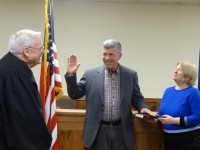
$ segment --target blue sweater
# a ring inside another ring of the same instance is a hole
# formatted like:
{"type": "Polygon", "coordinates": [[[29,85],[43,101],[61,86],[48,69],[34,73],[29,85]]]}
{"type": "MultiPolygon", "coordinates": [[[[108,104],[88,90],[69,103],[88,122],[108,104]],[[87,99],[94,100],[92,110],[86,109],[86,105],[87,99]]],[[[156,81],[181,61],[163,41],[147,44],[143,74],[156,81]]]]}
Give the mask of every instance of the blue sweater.
{"type": "Polygon", "coordinates": [[[163,128],[167,130],[178,130],[185,129],[193,127],[197,127],[200,128],[200,92],[195,88],[191,86],[187,88],[180,90],[176,90],[174,86],[166,89],[163,95],[162,99],[158,113],[160,115],[169,115],[173,117],[185,117],[186,122],[186,126],[182,126],[173,124],[163,124],[163,128]]]}

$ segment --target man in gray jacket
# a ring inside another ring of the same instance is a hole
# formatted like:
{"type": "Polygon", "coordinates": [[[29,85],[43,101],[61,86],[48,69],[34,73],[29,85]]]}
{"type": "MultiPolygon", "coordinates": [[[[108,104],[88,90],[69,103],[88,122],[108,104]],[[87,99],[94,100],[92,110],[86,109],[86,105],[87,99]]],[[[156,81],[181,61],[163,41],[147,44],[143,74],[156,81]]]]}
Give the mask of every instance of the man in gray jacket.
{"type": "Polygon", "coordinates": [[[138,79],[136,71],[127,68],[118,63],[122,55],[121,51],[122,49],[120,42],[113,39],[107,39],[103,44],[102,58],[104,65],[96,68],[85,71],[83,76],[77,84],[76,72],[80,64],[77,63],[77,57],[73,54],[69,56],[67,66],[67,72],[65,75],[67,86],[68,95],[73,99],[78,99],[86,95],[86,112],[84,125],[84,129],[83,142],[86,147],[91,147],[92,150],[126,150],[130,149],[133,145],[135,141],[135,137],[133,127],[134,123],[131,108],[131,106],[135,107],[139,112],[144,113],[153,113],[148,108],[140,91],[138,83],[138,79]]]}

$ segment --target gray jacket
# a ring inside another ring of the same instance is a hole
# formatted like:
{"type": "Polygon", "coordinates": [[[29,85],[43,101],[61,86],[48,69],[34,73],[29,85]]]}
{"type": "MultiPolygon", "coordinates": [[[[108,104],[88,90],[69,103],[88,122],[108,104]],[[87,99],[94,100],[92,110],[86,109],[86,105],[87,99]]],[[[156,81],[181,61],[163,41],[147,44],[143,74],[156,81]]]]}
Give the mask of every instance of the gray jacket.
{"type": "MultiPolygon", "coordinates": [[[[68,94],[72,99],[78,99],[86,95],[86,112],[84,125],[83,142],[86,147],[90,147],[94,141],[100,125],[102,116],[104,109],[104,85],[105,67],[101,65],[100,67],[88,70],[87,69],[78,84],[76,76],[68,77],[66,73],[65,78],[67,84],[67,88],[68,94]]],[[[144,98],[141,93],[138,83],[138,79],[136,71],[127,68],[123,66],[119,65],[120,77],[120,96],[121,104],[120,113],[124,138],[125,143],[128,148],[132,147],[135,141],[134,127],[133,117],[131,109],[131,106],[135,107],[140,113],[141,108],[147,107],[146,103],[144,102],[144,98]]]]}

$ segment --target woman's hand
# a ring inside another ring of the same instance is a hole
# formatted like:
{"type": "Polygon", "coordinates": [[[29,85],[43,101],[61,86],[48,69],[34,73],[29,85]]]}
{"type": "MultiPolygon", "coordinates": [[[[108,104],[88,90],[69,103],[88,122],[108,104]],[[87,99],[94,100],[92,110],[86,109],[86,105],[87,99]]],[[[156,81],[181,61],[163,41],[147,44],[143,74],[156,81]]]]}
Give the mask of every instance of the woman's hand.
{"type": "Polygon", "coordinates": [[[164,115],[159,117],[158,116],[158,121],[159,121],[163,124],[178,124],[179,126],[180,122],[180,117],[173,117],[169,115],[164,115]]]}

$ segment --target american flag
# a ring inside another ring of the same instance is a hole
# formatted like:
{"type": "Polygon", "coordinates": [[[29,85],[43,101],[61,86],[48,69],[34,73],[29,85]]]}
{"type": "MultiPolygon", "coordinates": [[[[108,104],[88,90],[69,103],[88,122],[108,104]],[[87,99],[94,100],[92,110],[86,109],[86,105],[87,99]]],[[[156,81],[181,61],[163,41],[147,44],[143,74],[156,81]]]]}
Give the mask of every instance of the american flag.
{"type": "Polygon", "coordinates": [[[44,53],[41,65],[40,86],[40,94],[42,103],[43,115],[46,123],[52,135],[52,142],[50,150],[56,150],[58,149],[57,130],[56,107],[56,100],[62,97],[63,95],[62,85],[61,80],[59,69],[58,57],[57,56],[57,51],[54,38],[54,26],[53,5],[53,0],[45,0],[45,23],[44,44],[44,53]]]}

